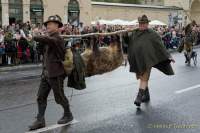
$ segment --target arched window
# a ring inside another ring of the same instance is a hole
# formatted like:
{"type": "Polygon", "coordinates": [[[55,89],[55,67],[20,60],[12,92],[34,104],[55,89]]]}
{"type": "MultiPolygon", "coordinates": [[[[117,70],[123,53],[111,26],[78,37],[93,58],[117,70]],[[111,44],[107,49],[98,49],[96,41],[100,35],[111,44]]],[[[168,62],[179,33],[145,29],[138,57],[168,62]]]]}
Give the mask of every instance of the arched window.
{"type": "Polygon", "coordinates": [[[0,26],[2,26],[2,9],[1,0],[0,3],[0,26]]]}
{"type": "Polygon", "coordinates": [[[80,11],[79,4],[77,0],[70,0],[68,4],[68,22],[73,25],[76,26],[80,25],[79,24],[80,11]]]}
{"type": "Polygon", "coordinates": [[[43,4],[42,0],[31,0],[30,3],[30,16],[31,22],[32,24],[36,24],[39,25],[37,24],[41,25],[43,22],[43,17],[44,11],[43,4]]]}
{"type": "Polygon", "coordinates": [[[9,0],[9,22],[10,24],[15,23],[19,23],[23,22],[23,9],[22,0],[9,0]]]}

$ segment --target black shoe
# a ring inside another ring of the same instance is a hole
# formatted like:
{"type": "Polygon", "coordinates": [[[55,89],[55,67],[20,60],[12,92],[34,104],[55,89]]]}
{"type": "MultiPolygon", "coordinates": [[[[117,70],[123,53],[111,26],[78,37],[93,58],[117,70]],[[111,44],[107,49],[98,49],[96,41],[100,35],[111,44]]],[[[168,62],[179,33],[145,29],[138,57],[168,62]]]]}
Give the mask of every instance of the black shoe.
{"type": "Polygon", "coordinates": [[[149,102],[150,100],[150,95],[148,87],[147,87],[144,92],[144,95],[142,97],[142,102],[149,102]]]}
{"type": "Polygon", "coordinates": [[[185,63],[188,63],[188,58],[187,53],[184,53],[185,59],[185,63]]]}
{"type": "Polygon", "coordinates": [[[45,127],[45,119],[43,118],[37,118],[36,121],[34,121],[32,125],[29,126],[29,131],[35,130],[38,129],[45,127]]]}
{"type": "Polygon", "coordinates": [[[140,106],[142,102],[142,98],[144,94],[144,90],[143,89],[139,89],[138,95],[137,96],[134,102],[135,105],[139,107],[140,106]]]}
{"type": "Polygon", "coordinates": [[[69,114],[64,114],[64,116],[56,123],[61,124],[65,124],[69,123],[73,121],[73,117],[72,113],[67,113],[69,114]]]}

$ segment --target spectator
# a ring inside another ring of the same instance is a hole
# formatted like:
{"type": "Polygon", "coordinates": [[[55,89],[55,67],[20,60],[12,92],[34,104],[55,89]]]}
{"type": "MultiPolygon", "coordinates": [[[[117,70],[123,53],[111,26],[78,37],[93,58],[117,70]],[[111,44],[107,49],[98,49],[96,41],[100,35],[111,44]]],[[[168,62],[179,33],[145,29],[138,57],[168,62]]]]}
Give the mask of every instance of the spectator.
{"type": "MultiPolygon", "coordinates": [[[[10,64],[29,63],[29,62],[33,63],[37,63],[41,61],[41,54],[40,49],[41,49],[37,44],[37,42],[32,41],[32,36],[35,36],[39,34],[46,34],[45,32],[45,28],[40,25],[32,25],[28,20],[25,24],[19,23],[17,24],[13,23],[14,24],[8,26],[4,26],[0,31],[0,64],[10,64]]],[[[60,30],[63,35],[76,35],[92,33],[98,32],[101,33],[108,32],[112,32],[120,30],[127,29],[134,26],[109,25],[97,23],[96,25],[84,26],[82,22],[78,25],[74,25],[66,24],[60,30]]],[[[158,26],[151,27],[158,32],[162,37],[164,44],[167,49],[174,49],[180,46],[180,40],[185,36],[184,33],[184,28],[182,29],[178,29],[178,27],[174,26],[175,27],[159,26],[158,26]]],[[[84,51],[85,44],[84,44],[89,38],[85,37],[87,38],[74,38],[68,39],[67,43],[65,44],[72,45],[75,41],[80,41],[81,45],[78,47],[83,47],[82,51],[83,49],[84,51]]],[[[106,46],[110,44],[111,38],[111,36],[99,36],[98,40],[97,40],[100,45],[98,46],[106,46]]],[[[196,35],[196,45],[200,45],[200,27],[198,26],[193,29],[196,35]]]]}

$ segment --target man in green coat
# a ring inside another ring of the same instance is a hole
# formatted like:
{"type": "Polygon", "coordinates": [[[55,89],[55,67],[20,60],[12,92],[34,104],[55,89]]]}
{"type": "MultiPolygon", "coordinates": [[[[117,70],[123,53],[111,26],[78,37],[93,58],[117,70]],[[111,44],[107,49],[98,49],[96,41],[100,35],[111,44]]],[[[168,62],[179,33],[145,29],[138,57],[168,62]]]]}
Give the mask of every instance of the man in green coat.
{"type": "Polygon", "coordinates": [[[172,62],[170,61],[175,62],[165,48],[161,38],[158,33],[157,33],[153,30],[149,28],[148,27],[150,20],[149,21],[147,17],[148,16],[144,15],[143,16],[138,18],[139,26],[139,28],[135,29],[132,31],[128,33],[128,39],[127,37],[128,45],[128,59],[130,66],[130,72],[132,72],[136,73],[136,76],[139,81],[140,79],[139,91],[137,96],[134,102],[135,105],[139,107],[140,106],[142,102],[149,102],[150,98],[149,90],[148,87],[148,83],[152,67],[154,67],[158,69],[164,73],[168,75],[174,75],[173,69],[172,68],[170,64],[172,62]]]}

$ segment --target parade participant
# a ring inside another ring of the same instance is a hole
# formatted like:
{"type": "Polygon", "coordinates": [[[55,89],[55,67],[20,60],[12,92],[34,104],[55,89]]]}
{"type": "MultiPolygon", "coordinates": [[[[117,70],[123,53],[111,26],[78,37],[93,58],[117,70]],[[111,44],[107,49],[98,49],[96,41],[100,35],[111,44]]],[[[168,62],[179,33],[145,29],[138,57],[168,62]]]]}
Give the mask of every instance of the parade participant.
{"type": "Polygon", "coordinates": [[[197,25],[195,21],[193,21],[193,22],[187,25],[185,29],[185,33],[184,44],[184,51],[185,49],[184,55],[186,60],[185,63],[189,63],[190,65],[190,59],[192,54],[193,44],[195,41],[195,36],[196,38],[195,31],[192,29],[197,25]]]}
{"type": "Polygon", "coordinates": [[[137,96],[134,102],[135,105],[139,107],[140,106],[142,102],[148,102],[150,99],[148,84],[152,67],[154,67],[158,69],[164,73],[168,75],[174,75],[173,69],[172,68],[170,64],[172,60],[174,63],[174,61],[170,55],[165,48],[160,36],[153,30],[149,28],[148,27],[150,21],[146,15],[142,15],[144,16],[138,18],[139,26],[139,28],[135,29],[128,33],[128,38],[126,39],[128,42],[128,59],[130,66],[130,72],[132,72],[136,73],[136,76],[139,81],[140,79],[139,91],[137,96]]]}
{"type": "Polygon", "coordinates": [[[63,25],[60,16],[56,15],[54,16],[50,16],[46,22],[43,24],[45,25],[47,29],[48,35],[36,36],[33,39],[38,42],[39,42],[43,50],[43,69],[42,73],[41,80],[37,97],[38,109],[38,114],[36,118],[36,121],[29,127],[31,131],[32,130],[38,129],[44,127],[45,127],[45,112],[47,105],[47,98],[52,88],[53,91],[56,103],[60,104],[63,108],[64,110],[64,114],[62,118],[56,123],[61,124],[70,123],[73,119],[72,112],[71,114],[69,102],[64,93],[63,85],[65,77],[65,71],[62,62],[64,59],[65,52],[64,41],[60,36],[58,31],[63,25]]]}

